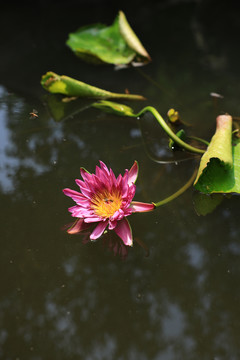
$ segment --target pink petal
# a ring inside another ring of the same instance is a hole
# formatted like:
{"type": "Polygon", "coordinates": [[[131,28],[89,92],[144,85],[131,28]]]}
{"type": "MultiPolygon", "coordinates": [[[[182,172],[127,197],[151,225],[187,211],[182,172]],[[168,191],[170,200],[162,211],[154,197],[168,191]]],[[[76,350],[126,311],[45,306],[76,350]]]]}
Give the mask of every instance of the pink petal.
{"type": "Polygon", "coordinates": [[[117,185],[117,181],[115,175],[112,170],[111,168],[110,170],[110,178],[111,182],[110,180],[111,186],[112,186],[116,187],[117,185]]]}
{"type": "Polygon", "coordinates": [[[98,217],[91,208],[87,207],[79,206],[80,205],[75,205],[75,206],[68,208],[69,212],[71,212],[73,217],[82,218],[84,218],[86,223],[91,222],[97,222],[102,220],[102,218],[98,217]],[[94,220],[91,219],[94,218],[94,220]],[[89,220],[90,219],[92,220],[89,220]]]}
{"type": "Polygon", "coordinates": [[[63,189],[63,193],[67,196],[71,197],[77,204],[83,207],[87,207],[86,208],[90,206],[89,203],[89,199],[88,199],[80,193],[74,190],[73,190],[66,188],[67,189],[63,189]]]}
{"type": "Polygon", "coordinates": [[[80,189],[84,188],[85,189],[89,189],[88,184],[84,182],[84,181],[79,179],[75,179],[76,184],[80,187],[80,189]]]}
{"type": "Polygon", "coordinates": [[[117,225],[114,229],[114,230],[118,236],[122,239],[123,243],[128,246],[132,246],[133,243],[132,234],[131,228],[129,223],[127,219],[125,218],[123,218],[123,219],[119,221],[117,225]]]}
{"type": "Polygon", "coordinates": [[[104,184],[105,184],[106,187],[109,181],[109,173],[108,169],[106,170],[96,167],[96,175],[101,183],[104,184]]]}
{"type": "Polygon", "coordinates": [[[95,192],[95,193],[102,190],[102,188],[106,186],[105,183],[106,183],[106,179],[103,180],[98,177],[94,174],[92,174],[92,181],[90,183],[91,189],[92,187],[93,192],[95,192]]]}
{"type": "Polygon", "coordinates": [[[136,180],[138,175],[138,164],[136,160],[133,165],[129,171],[128,178],[128,183],[130,186],[133,182],[134,184],[136,180]]]}
{"type": "Polygon", "coordinates": [[[121,190],[121,194],[123,198],[127,197],[128,195],[129,188],[128,181],[128,170],[126,170],[124,176],[122,178],[120,184],[119,182],[119,186],[121,190]]]}
{"type": "Polygon", "coordinates": [[[91,240],[94,240],[100,237],[104,231],[106,227],[108,224],[108,222],[106,221],[101,221],[96,227],[91,234],[90,237],[91,240]]]}
{"type": "Polygon", "coordinates": [[[118,220],[113,220],[113,222],[110,218],[109,221],[109,228],[108,226],[109,230],[113,230],[116,226],[118,222],[116,221],[118,220]]]}
{"type": "Polygon", "coordinates": [[[118,210],[112,215],[110,219],[112,220],[110,221],[121,220],[124,216],[124,211],[121,209],[118,210]]]}
{"type": "Polygon", "coordinates": [[[75,181],[78,186],[80,187],[81,193],[85,196],[90,199],[92,196],[93,191],[90,189],[89,182],[85,182],[81,180],[77,179],[75,181]]]}
{"type": "Polygon", "coordinates": [[[133,210],[133,212],[146,212],[154,210],[155,208],[154,204],[140,202],[134,201],[130,205],[133,210]]]}
{"type": "Polygon", "coordinates": [[[74,205],[76,206],[73,206],[69,208],[68,207],[68,211],[72,214],[73,217],[82,218],[82,208],[78,205],[74,205]]]}
{"type": "Polygon", "coordinates": [[[82,194],[74,190],[68,188],[64,188],[66,189],[63,189],[63,193],[67,196],[71,197],[74,201],[77,197],[77,199],[81,199],[84,198],[82,194]]]}
{"type": "Polygon", "coordinates": [[[84,181],[88,182],[91,178],[91,174],[85,169],[84,168],[80,168],[80,173],[84,181]]]}
{"type": "Polygon", "coordinates": [[[133,183],[132,185],[128,187],[128,192],[127,197],[129,202],[131,202],[131,201],[135,195],[136,187],[135,183],[134,185],[133,183]]]}
{"type": "Polygon", "coordinates": [[[95,172],[96,176],[100,177],[101,176],[101,172],[102,170],[98,167],[100,166],[96,166],[96,168],[95,172]]]}
{"type": "Polygon", "coordinates": [[[130,208],[124,209],[124,215],[125,217],[131,215],[133,213],[133,209],[129,207],[130,208]]]}
{"type": "Polygon", "coordinates": [[[89,216],[85,218],[84,219],[85,222],[88,223],[97,222],[101,221],[102,223],[102,218],[99,217],[95,215],[90,216],[92,215],[89,216]]]}
{"type": "Polygon", "coordinates": [[[81,188],[81,191],[83,195],[89,199],[93,198],[92,197],[92,193],[93,194],[91,190],[89,190],[86,188],[81,188]]]}
{"type": "Polygon", "coordinates": [[[110,175],[109,171],[106,165],[101,161],[99,161],[100,163],[101,168],[106,174],[108,177],[110,175]]]}
{"type": "Polygon", "coordinates": [[[69,234],[76,234],[82,231],[87,229],[87,228],[92,225],[84,223],[83,219],[80,219],[75,222],[74,223],[67,231],[69,234]]]}
{"type": "Polygon", "coordinates": [[[117,187],[119,187],[122,181],[122,176],[120,173],[116,180],[117,184],[117,187]]]}

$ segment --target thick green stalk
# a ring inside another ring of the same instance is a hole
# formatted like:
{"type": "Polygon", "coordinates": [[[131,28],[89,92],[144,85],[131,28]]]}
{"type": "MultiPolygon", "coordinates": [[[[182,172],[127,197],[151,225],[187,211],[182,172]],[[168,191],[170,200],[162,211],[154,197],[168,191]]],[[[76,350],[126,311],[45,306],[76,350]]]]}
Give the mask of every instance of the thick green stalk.
{"type": "Polygon", "coordinates": [[[196,177],[197,171],[198,170],[195,170],[191,177],[183,187],[181,188],[176,192],[170,196],[156,203],[153,203],[155,207],[156,208],[163,205],[168,203],[176,198],[185,192],[193,183],[196,177]]]}
{"type": "Polygon", "coordinates": [[[206,151],[198,148],[196,148],[188,144],[182,140],[174,133],[161,116],[155,108],[151,106],[148,106],[143,109],[137,114],[135,115],[138,117],[142,115],[144,113],[148,111],[152,113],[163,129],[171,139],[175,141],[178,145],[187,151],[199,154],[203,154],[206,151]]]}

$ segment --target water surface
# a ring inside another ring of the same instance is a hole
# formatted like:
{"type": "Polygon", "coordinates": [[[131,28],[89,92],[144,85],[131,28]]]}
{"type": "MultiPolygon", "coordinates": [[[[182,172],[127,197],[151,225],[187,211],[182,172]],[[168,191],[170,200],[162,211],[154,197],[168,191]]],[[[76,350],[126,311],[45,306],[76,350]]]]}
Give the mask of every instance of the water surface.
{"type": "Polygon", "coordinates": [[[103,240],[83,245],[81,236],[70,236],[61,228],[72,220],[67,210],[74,203],[61,192],[64,187],[76,188],[74,180],[81,177],[78,169],[82,166],[93,172],[100,158],[117,173],[122,173],[138,159],[140,169],[135,200],[148,202],[161,200],[181,187],[191,175],[199,159],[163,165],[153,159],[176,160],[167,150],[168,141],[151,116],[146,116],[142,122],[106,114],[89,107],[90,101],[80,101],[75,108],[70,106],[62,121],[57,121],[56,109],[48,95],[40,86],[40,76],[49,70],[68,75],[112,91],[140,93],[147,97],[146,103],[129,103],[136,111],[147,105],[154,105],[164,117],[171,106],[177,108],[184,119],[192,124],[191,132],[209,140],[214,132],[216,115],[227,112],[239,117],[239,68],[238,64],[239,8],[226,2],[218,2],[140,3],[138,8],[123,3],[122,8],[153,59],[152,63],[140,69],[127,69],[116,72],[111,66],[95,67],[78,60],[65,45],[67,34],[81,26],[98,21],[111,24],[119,8],[109,4],[107,12],[99,1],[81,6],[71,3],[49,7],[38,4],[35,8],[5,7],[0,16],[1,29],[3,34],[0,64],[0,171],[1,225],[0,357],[5,360],[28,359],[34,360],[57,359],[115,360],[240,359],[239,333],[240,262],[239,196],[227,199],[212,213],[204,217],[196,214],[193,203],[193,193],[191,189],[173,202],[151,213],[130,216],[135,241],[125,261],[111,252],[103,240]],[[213,91],[225,97],[216,101],[209,95],[213,91]],[[28,115],[35,108],[39,117],[33,119],[28,115]],[[142,248],[136,240],[146,244],[142,248]]]}

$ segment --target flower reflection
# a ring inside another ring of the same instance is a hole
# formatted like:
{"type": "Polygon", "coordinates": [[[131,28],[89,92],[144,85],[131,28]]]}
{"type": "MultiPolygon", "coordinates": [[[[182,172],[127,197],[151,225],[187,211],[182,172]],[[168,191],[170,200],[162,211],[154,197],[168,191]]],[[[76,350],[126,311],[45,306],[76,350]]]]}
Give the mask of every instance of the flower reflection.
{"type": "Polygon", "coordinates": [[[100,167],[96,165],[96,170],[95,174],[91,174],[81,167],[80,172],[83,180],[76,179],[76,182],[82,192],[78,192],[67,188],[63,190],[64,194],[72,198],[78,204],[68,209],[74,217],[78,219],[67,230],[69,234],[76,234],[88,229],[92,226],[94,227],[90,235],[90,240],[96,240],[104,233],[106,229],[115,231],[125,246],[132,246],[133,241],[131,227],[126,217],[135,212],[145,212],[153,210],[155,208],[154,204],[132,201],[136,189],[135,182],[137,178],[138,170],[138,165],[136,160],[130,170],[126,169],[123,177],[121,174],[116,178],[112,170],[108,168],[101,160],[100,167]]]}
{"type": "MultiPolygon", "coordinates": [[[[102,242],[101,240],[102,245],[105,250],[108,250],[113,253],[114,256],[118,256],[123,260],[127,259],[129,248],[129,246],[125,245],[121,239],[115,234],[117,233],[105,231],[101,238],[102,242]]],[[[87,244],[91,242],[90,235],[92,230],[91,227],[89,229],[83,230],[80,232],[76,232],[75,234],[81,235],[82,244],[87,244]]],[[[134,239],[137,244],[143,249],[145,253],[145,257],[149,257],[149,249],[147,245],[139,238],[135,237],[134,239]]],[[[75,224],[78,220],[75,221],[66,225],[61,228],[64,230],[73,228],[75,224]]]]}
{"type": "MultiPolygon", "coordinates": [[[[129,246],[125,245],[123,242],[115,233],[111,232],[105,232],[102,237],[102,244],[104,249],[108,250],[114,254],[114,256],[118,256],[123,260],[127,259],[128,254],[129,246]]],[[[89,243],[91,240],[89,236],[90,232],[86,233],[85,233],[83,238],[82,243],[85,244],[89,243]]]]}

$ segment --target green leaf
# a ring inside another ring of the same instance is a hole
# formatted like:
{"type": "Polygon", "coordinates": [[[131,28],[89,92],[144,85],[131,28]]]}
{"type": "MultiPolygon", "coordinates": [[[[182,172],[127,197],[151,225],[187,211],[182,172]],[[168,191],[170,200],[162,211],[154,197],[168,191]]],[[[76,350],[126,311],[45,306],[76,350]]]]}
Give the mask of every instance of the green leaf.
{"type": "Polygon", "coordinates": [[[125,116],[135,117],[135,115],[133,109],[130,107],[125,105],[110,101],[100,100],[102,101],[97,102],[92,104],[92,107],[94,107],[108,113],[112,113],[116,115],[125,116]]]}
{"type": "Polygon", "coordinates": [[[95,63],[106,63],[118,65],[125,65],[131,63],[133,60],[140,65],[150,61],[150,57],[133,31],[127,21],[124,14],[121,10],[111,26],[106,26],[102,24],[95,24],[86,26],[79,29],[74,33],[70,33],[66,43],[76,55],[87,61],[95,63]],[[140,54],[140,58],[136,57],[140,54]]]}
{"type": "Polygon", "coordinates": [[[196,179],[194,185],[195,188],[199,191],[206,194],[217,193],[240,193],[240,141],[235,142],[232,146],[232,117],[228,115],[222,115],[217,117],[217,128],[208,148],[202,157],[196,179]]]}
{"type": "Polygon", "coordinates": [[[64,75],[58,75],[55,73],[50,71],[43,75],[41,80],[41,84],[45,89],[51,93],[57,93],[73,97],[82,97],[98,99],[107,99],[111,98],[116,99],[139,100],[146,100],[143,96],[139,95],[115,93],[98,88],[87,84],[64,75]]]}

